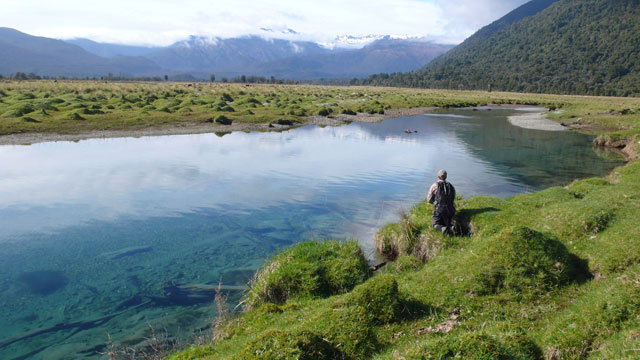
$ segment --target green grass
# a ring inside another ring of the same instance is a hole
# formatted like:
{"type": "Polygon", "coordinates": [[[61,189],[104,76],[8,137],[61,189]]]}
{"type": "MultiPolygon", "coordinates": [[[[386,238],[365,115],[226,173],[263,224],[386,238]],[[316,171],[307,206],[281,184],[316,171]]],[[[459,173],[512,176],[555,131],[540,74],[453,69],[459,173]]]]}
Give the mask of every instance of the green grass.
{"type": "Polygon", "coordinates": [[[228,119],[234,123],[255,124],[268,124],[283,119],[304,123],[309,117],[317,115],[330,116],[337,114],[353,115],[358,113],[383,114],[391,110],[421,107],[462,107],[492,104],[526,104],[546,106],[557,110],[550,113],[551,117],[567,124],[578,124],[593,132],[610,132],[613,138],[628,137],[639,133],[640,98],[591,97],[469,91],[382,88],[370,87],[334,87],[295,85],[255,85],[196,83],[113,83],[90,81],[0,81],[0,135],[20,133],[62,133],[69,134],[105,130],[134,130],[169,127],[185,127],[211,123],[213,119],[228,119]]]}

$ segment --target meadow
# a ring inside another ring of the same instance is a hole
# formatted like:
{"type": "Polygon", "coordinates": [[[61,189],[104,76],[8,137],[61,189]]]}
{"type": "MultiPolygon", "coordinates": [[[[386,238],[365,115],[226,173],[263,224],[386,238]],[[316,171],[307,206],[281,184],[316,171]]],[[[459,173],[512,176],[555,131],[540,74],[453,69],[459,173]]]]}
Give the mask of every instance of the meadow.
{"type": "Polygon", "coordinates": [[[569,125],[588,131],[623,131],[614,135],[615,139],[637,132],[640,114],[640,98],[591,97],[470,91],[403,89],[393,88],[312,86],[304,85],[258,85],[207,83],[181,83],[78,81],[0,81],[0,135],[28,133],[71,134],[110,130],[129,131],[145,129],[200,128],[211,125],[213,131],[224,131],[228,124],[245,124],[248,129],[254,126],[279,123],[286,126],[306,124],[314,117],[334,117],[340,114],[340,119],[348,121],[358,120],[358,114],[394,114],[394,110],[430,107],[465,107],[498,104],[540,105],[556,110],[550,117],[569,125]]]}

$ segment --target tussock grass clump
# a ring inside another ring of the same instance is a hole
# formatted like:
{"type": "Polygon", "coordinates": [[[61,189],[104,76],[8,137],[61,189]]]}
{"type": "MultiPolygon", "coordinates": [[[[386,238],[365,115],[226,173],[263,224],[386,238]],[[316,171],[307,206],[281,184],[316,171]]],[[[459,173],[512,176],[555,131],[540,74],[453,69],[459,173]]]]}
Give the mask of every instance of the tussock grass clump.
{"type": "Polygon", "coordinates": [[[485,333],[471,332],[460,334],[456,336],[450,336],[424,342],[409,350],[403,355],[405,359],[436,359],[440,360],[449,359],[458,359],[479,360],[502,359],[536,360],[540,358],[541,353],[534,343],[523,335],[518,335],[505,338],[501,341],[494,336],[485,333]]]}
{"type": "Polygon", "coordinates": [[[25,103],[20,103],[10,107],[7,111],[2,114],[2,117],[20,117],[26,114],[27,114],[31,113],[35,111],[35,109],[31,104],[25,103]]]}
{"type": "Polygon", "coordinates": [[[86,120],[77,112],[72,112],[68,114],[68,119],[73,120],[86,120]]]}
{"type": "Polygon", "coordinates": [[[433,230],[431,226],[432,206],[423,204],[419,204],[412,212],[408,214],[404,212],[400,213],[400,222],[386,225],[375,236],[376,245],[379,253],[389,260],[394,260],[401,256],[413,256],[423,262],[429,261],[435,258],[443,249],[447,247],[451,239],[433,230]]]}
{"type": "Polygon", "coordinates": [[[613,210],[603,210],[589,215],[582,225],[586,233],[590,233],[597,234],[607,228],[610,222],[614,219],[615,213],[613,210]]]}
{"type": "Polygon", "coordinates": [[[388,266],[389,271],[393,273],[400,273],[408,271],[415,271],[419,270],[423,267],[424,263],[415,257],[407,255],[404,255],[397,258],[390,264],[388,266]]]}
{"type": "Polygon", "coordinates": [[[384,274],[373,277],[363,284],[357,286],[335,305],[360,306],[365,309],[369,318],[373,321],[380,324],[387,323],[394,321],[399,313],[400,309],[400,302],[399,298],[398,285],[395,279],[390,274],[384,274]]]}
{"type": "Polygon", "coordinates": [[[318,312],[307,321],[302,324],[301,328],[316,332],[342,352],[342,359],[369,359],[371,354],[375,352],[380,345],[372,321],[365,308],[356,305],[336,308],[325,308],[318,312]]]}
{"type": "Polygon", "coordinates": [[[307,331],[301,331],[292,333],[279,330],[267,330],[255,339],[248,342],[239,354],[234,358],[240,360],[287,360],[291,359],[308,360],[335,359],[344,358],[343,354],[321,336],[313,332],[307,331]]]}
{"type": "Polygon", "coordinates": [[[287,249],[272,258],[262,269],[257,272],[243,301],[245,308],[250,309],[265,303],[283,304],[292,297],[309,298],[326,297],[347,292],[370,276],[370,270],[367,262],[359,246],[355,241],[351,241],[343,243],[338,241],[313,241],[302,243],[287,249]]]}
{"type": "Polygon", "coordinates": [[[475,291],[480,294],[488,294],[495,293],[501,289],[520,291],[532,290],[537,291],[546,291],[585,276],[586,270],[577,257],[569,252],[565,245],[560,242],[532,229],[525,227],[517,227],[512,229],[507,229],[500,234],[487,240],[482,255],[484,260],[488,262],[480,273],[475,275],[474,282],[475,291]]]}

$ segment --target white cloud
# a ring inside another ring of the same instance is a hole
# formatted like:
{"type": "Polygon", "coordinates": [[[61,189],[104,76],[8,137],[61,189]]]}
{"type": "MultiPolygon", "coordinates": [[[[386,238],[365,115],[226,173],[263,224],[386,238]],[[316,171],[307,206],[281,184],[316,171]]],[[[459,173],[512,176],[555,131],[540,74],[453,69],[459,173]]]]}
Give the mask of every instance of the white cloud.
{"type": "Polygon", "coordinates": [[[152,45],[167,45],[191,35],[230,37],[261,33],[260,28],[275,29],[274,36],[299,40],[330,41],[339,35],[400,34],[421,34],[432,38],[459,42],[479,28],[500,17],[527,0],[464,0],[460,1],[442,0],[325,0],[321,2],[308,0],[237,0],[233,1],[207,0],[186,0],[179,2],[164,0],[143,0],[135,1],[115,0],[107,1],[61,0],[53,2],[1,0],[0,24],[35,35],[59,38],[85,37],[100,41],[152,45]],[[300,34],[280,34],[287,29],[293,29],[300,34]]]}

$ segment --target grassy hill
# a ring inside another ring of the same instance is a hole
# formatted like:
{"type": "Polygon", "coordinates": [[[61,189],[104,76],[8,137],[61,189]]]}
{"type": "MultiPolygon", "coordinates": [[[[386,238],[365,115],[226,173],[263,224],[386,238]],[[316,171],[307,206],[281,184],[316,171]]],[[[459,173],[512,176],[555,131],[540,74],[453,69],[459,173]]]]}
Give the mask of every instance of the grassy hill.
{"type": "Polygon", "coordinates": [[[370,77],[365,83],[380,85],[401,85],[417,87],[487,89],[490,85],[494,90],[574,94],[640,96],[640,3],[636,0],[574,0],[546,1],[538,0],[527,4],[494,23],[484,28],[460,45],[419,71],[390,76],[378,75],[370,77]]]}

